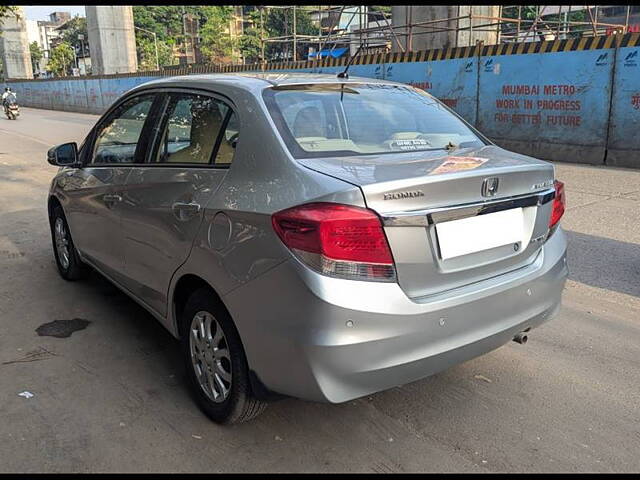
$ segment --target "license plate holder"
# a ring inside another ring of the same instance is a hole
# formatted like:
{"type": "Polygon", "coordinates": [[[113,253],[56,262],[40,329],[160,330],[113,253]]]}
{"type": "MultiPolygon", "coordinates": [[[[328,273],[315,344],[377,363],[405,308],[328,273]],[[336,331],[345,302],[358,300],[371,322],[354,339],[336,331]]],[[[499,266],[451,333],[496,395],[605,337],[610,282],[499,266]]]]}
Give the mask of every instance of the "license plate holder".
{"type": "Polygon", "coordinates": [[[524,213],[522,208],[515,208],[487,214],[439,223],[435,225],[437,239],[441,258],[444,260],[487,250],[505,245],[519,243],[523,245],[525,234],[524,213]]]}

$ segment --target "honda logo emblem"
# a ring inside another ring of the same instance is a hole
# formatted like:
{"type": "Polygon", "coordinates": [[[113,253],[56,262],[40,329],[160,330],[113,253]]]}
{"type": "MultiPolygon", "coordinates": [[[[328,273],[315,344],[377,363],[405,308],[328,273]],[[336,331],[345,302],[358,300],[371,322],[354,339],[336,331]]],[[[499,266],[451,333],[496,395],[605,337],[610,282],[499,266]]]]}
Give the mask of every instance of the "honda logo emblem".
{"type": "Polygon", "coordinates": [[[487,178],[483,180],[481,192],[482,196],[487,197],[491,197],[496,195],[498,191],[499,182],[499,178],[495,177],[490,177],[492,178],[487,178]]]}

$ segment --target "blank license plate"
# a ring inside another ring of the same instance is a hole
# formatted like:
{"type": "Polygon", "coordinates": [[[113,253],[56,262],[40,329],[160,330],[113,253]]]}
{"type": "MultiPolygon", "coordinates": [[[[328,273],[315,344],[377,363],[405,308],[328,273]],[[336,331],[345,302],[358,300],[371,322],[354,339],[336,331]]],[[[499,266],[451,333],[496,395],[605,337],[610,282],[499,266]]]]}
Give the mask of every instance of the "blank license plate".
{"type": "Polygon", "coordinates": [[[522,208],[516,208],[493,213],[440,223],[435,226],[442,259],[448,259],[505,245],[523,241],[524,235],[524,217],[522,208]]]}

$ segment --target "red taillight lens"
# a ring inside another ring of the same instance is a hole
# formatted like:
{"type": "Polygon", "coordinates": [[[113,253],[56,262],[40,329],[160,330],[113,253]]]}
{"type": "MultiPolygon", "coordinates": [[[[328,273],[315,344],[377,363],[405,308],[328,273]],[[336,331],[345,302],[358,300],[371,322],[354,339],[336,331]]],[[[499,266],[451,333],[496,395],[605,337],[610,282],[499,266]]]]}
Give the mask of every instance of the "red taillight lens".
{"type": "Polygon", "coordinates": [[[564,213],[565,209],[565,198],[564,183],[555,179],[554,183],[555,191],[555,195],[552,206],[552,212],[551,217],[549,223],[549,228],[554,227],[560,220],[564,213]]]}
{"type": "Polygon", "coordinates": [[[296,254],[299,259],[324,274],[348,278],[368,280],[395,281],[395,270],[390,249],[379,218],[373,211],[363,208],[331,203],[312,203],[286,209],[273,215],[272,222],[275,231],[284,244],[296,254]]]}

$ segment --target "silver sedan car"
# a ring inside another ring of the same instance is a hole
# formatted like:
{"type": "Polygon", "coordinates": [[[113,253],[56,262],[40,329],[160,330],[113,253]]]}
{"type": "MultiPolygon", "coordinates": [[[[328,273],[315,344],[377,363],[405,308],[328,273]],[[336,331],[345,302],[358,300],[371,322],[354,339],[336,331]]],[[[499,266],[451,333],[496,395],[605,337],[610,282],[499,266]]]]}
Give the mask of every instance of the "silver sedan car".
{"type": "Polygon", "coordinates": [[[61,167],[51,184],[48,206],[55,260],[65,280],[79,280],[91,266],[153,314],[180,341],[194,399],[211,420],[222,423],[242,422],[258,415],[270,400],[282,396],[337,403],[412,382],[495,349],[513,339],[524,344],[528,332],[557,314],[567,273],[565,236],[558,225],[564,211],[564,184],[554,180],[553,165],[496,146],[446,106],[422,90],[390,81],[308,74],[251,74],[243,75],[196,75],[155,80],[128,91],[103,115],[80,146],[70,142],[50,149],[47,161],[61,167]]]}

